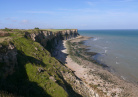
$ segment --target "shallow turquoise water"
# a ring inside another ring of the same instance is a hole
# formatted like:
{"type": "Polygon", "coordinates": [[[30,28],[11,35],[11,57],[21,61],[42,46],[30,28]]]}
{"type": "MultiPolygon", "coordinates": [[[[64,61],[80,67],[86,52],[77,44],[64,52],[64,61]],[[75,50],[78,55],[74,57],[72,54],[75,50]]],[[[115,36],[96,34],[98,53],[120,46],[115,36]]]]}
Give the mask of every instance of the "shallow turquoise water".
{"type": "Polygon", "coordinates": [[[92,57],[99,62],[106,64],[111,67],[113,71],[124,79],[133,82],[138,82],[138,30],[79,30],[78,33],[84,36],[87,36],[94,37],[89,40],[85,41],[85,44],[90,46],[89,48],[91,52],[96,52],[99,53],[95,56],[92,57]]]}

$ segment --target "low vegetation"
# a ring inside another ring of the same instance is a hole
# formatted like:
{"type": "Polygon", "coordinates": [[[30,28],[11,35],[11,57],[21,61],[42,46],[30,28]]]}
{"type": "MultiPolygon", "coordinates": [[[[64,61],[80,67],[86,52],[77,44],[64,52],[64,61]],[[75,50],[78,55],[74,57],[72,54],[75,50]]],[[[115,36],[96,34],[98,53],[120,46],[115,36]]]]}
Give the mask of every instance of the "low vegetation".
{"type": "MultiPolygon", "coordinates": [[[[99,64],[94,60],[90,58],[92,57],[88,57],[87,53],[87,49],[86,48],[82,48],[79,46],[83,44],[83,42],[72,42],[69,40],[68,42],[67,40],[68,52],[70,56],[73,60],[74,61],[81,65],[79,58],[81,58],[85,60],[92,61],[90,62],[97,63],[98,65],[102,65],[100,64],[99,64]],[[77,57],[76,58],[76,56],[77,56],[77,57]]],[[[91,54],[90,56],[94,54],[95,53],[91,54]]]]}
{"type": "Polygon", "coordinates": [[[37,27],[33,28],[36,29],[40,29],[37,27]]]}
{"type": "MultiPolygon", "coordinates": [[[[0,82],[0,96],[5,97],[10,96],[14,96],[21,97],[19,96],[30,97],[67,97],[73,95],[77,96],[78,94],[74,92],[70,85],[65,81],[61,73],[62,72],[70,72],[65,68],[63,64],[62,64],[57,60],[53,57],[51,57],[51,55],[40,43],[32,41],[31,39],[28,39],[24,37],[25,32],[27,31],[31,33],[32,32],[37,32],[38,30],[39,29],[30,30],[26,30],[12,29],[10,33],[10,38],[11,38],[10,42],[15,45],[17,52],[17,59],[18,65],[14,67],[14,72],[11,76],[10,74],[5,80],[1,75],[0,82]]],[[[6,40],[0,44],[3,46],[5,46],[9,44],[6,40]]],[[[0,63],[0,69],[4,74],[3,67],[4,63],[0,63]]]]}
{"type": "Polygon", "coordinates": [[[81,63],[79,59],[81,58],[85,60],[89,61],[103,67],[109,67],[107,65],[100,63],[90,57],[94,56],[92,55],[98,54],[94,52],[87,52],[87,48],[85,47],[83,48],[81,47],[83,44],[82,40],[81,42],[71,42],[71,40],[69,40],[66,42],[68,47],[68,52],[73,61],[74,61],[81,65],[81,63]]]}

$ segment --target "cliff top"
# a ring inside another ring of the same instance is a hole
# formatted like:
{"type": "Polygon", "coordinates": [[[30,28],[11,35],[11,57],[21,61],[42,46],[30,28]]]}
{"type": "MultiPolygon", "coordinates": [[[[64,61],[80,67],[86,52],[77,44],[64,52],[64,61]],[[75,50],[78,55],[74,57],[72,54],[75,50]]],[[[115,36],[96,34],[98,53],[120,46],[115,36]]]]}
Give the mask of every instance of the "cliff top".
{"type": "MultiPolygon", "coordinates": [[[[66,31],[59,29],[58,30],[54,29],[47,31],[47,29],[43,30],[38,28],[39,29],[31,29],[27,30],[21,29],[11,29],[5,28],[7,29],[1,29],[0,32],[0,84],[0,97],[21,97],[71,97],[80,97],[80,95],[75,91],[73,89],[70,83],[75,82],[73,81],[69,83],[68,84],[68,79],[64,78],[63,74],[69,74],[69,76],[73,76],[75,77],[72,71],[66,67],[63,63],[57,60],[53,57],[51,55],[52,53],[56,53],[54,50],[54,46],[55,46],[59,43],[63,43],[61,42],[60,42],[62,39],[58,32],[55,35],[55,31],[61,31],[65,32],[65,34],[68,35],[66,32],[72,32],[76,33],[76,30],[70,31],[66,31]],[[59,42],[57,42],[59,38],[59,42]]],[[[64,35],[64,37],[68,38],[70,37],[67,37],[64,35]]]]}
{"type": "Polygon", "coordinates": [[[76,29],[40,29],[43,30],[55,32],[68,30],[78,30],[76,29]]]}
{"type": "Polygon", "coordinates": [[[25,32],[32,33],[39,33],[41,31],[45,31],[52,32],[56,33],[60,31],[73,30],[78,30],[76,29],[42,29],[36,28],[38,29],[34,28],[36,29],[12,29],[6,28],[4,29],[0,29],[0,42],[1,44],[4,40],[8,41],[6,40],[10,40],[14,37],[23,37],[25,33],[25,32]]]}

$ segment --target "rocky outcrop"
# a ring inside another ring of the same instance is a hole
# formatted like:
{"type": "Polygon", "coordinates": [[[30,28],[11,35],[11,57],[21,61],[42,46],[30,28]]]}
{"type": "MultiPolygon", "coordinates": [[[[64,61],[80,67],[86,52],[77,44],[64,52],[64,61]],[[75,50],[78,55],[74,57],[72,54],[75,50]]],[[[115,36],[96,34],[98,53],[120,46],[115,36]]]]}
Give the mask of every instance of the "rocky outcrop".
{"type": "Polygon", "coordinates": [[[0,35],[1,37],[8,36],[9,36],[9,33],[4,31],[1,31],[0,29],[0,35]]]}
{"type": "Polygon", "coordinates": [[[55,47],[61,43],[63,41],[61,40],[66,40],[77,37],[79,35],[77,29],[73,29],[71,30],[64,30],[55,32],[42,30],[38,31],[37,33],[35,32],[30,33],[28,32],[25,33],[25,37],[30,38],[34,41],[38,42],[50,52],[52,56],[55,56],[56,52],[55,51],[55,47]]]}
{"type": "Polygon", "coordinates": [[[72,87],[74,91],[75,91],[84,97],[99,97],[98,93],[97,93],[90,88],[90,87],[78,78],[73,74],[72,74],[68,72],[64,73],[62,71],[62,74],[64,78],[72,87]]]}
{"type": "Polygon", "coordinates": [[[18,63],[17,62],[17,56],[16,58],[17,52],[14,45],[11,43],[10,42],[7,46],[1,45],[0,46],[0,66],[1,64],[0,72],[0,76],[1,78],[5,78],[9,75],[11,75],[14,71],[15,65],[16,67],[18,63]]]}

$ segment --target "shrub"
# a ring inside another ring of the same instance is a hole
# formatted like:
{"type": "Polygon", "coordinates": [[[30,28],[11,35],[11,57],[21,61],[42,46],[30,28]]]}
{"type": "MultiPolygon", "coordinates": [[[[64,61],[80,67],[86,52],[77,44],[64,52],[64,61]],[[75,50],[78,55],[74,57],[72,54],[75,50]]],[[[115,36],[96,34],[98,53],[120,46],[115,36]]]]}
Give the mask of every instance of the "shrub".
{"type": "Polygon", "coordinates": [[[40,29],[37,27],[33,28],[36,29],[40,29]]]}
{"type": "Polygon", "coordinates": [[[11,31],[11,29],[5,27],[6,28],[2,30],[6,31],[11,31]]]}

